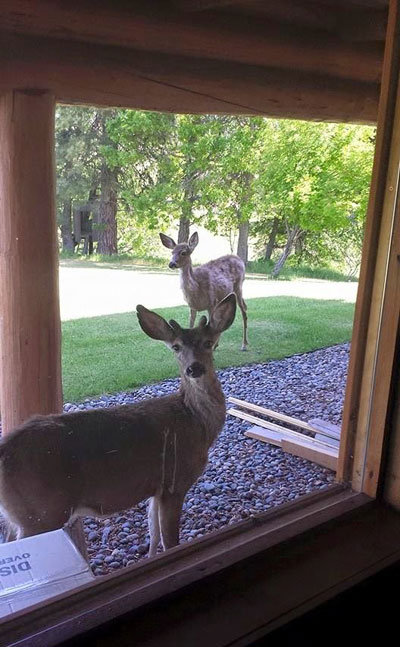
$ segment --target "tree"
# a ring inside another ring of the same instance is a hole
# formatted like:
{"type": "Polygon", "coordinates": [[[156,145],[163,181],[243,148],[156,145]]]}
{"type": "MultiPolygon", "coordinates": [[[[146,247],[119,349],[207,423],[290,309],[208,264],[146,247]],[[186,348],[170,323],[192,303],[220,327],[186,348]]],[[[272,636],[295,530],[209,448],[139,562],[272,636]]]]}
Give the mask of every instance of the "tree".
{"type": "Polygon", "coordinates": [[[106,254],[117,253],[117,239],[116,222],[118,183],[118,169],[110,160],[110,151],[115,145],[108,135],[108,125],[115,116],[116,111],[76,107],[59,107],[56,112],[56,156],[58,216],[61,228],[63,248],[71,252],[78,241],[74,240],[72,230],[72,213],[74,209],[91,201],[91,197],[99,190],[100,194],[98,252],[106,254]]]}
{"type": "Polygon", "coordinates": [[[151,229],[163,227],[174,222],[179,222],[178,243],[188,239],[190,225],[201,220],[198,185],[204,171],[206,162],[203,133],[206,128],[207,117],[186,115],[171,115],[159,113],[126,111],[120,111],[107,130],[116,147],[112,154],[115,162],[124,170],[122,196],[128,208],[129,217],[136,222],[144,223],[151,229]]]}
{"type": "Polygon", "coordinates": [[[72,214],[74,204],[85,203],[91,191],[98,185],[100,168],[99,161],[98,111],[90,108],[64,107],[59,106],[56,111],[55,146],[56,156],[57,192],[57,214],[61,232],[63,249],[70,252],[74,250],[75,244],[72,229],[72,214]]]}
{"type": "MultiPolygon", "coordinates": [[[[318,238],[309,235],[323,232],[333,238],[337,232],[349,227],[349,216],[362,224],[365,211],[373,153],[372,130],[351,125],[339,124],[317,124],[309,122],[266,120],[263,133],[262,154],[265,163],[260,168],[260,180],[257,185],[261,193],[260,202],[264,204],[265,211],[284,224],[285,240],[282,252],[274,267],[273,274],[276,277],[300,240],[302,254],[307,244],[318,238]]],[[[262,230],[262,220],[258,232],[262,230]]]]}
{"type": "Polygon", "coordinates": [[[228,234],[233,230],[238,231],[237,253],[246,264],[248,257],[248,240],[251,220],[259,206],[257,200],[258,193],[255,189],[259,176],[258,141],[264,125],[264,120],[260,118],[236,117],[214,117],[209,120],[208,145],[209,157],[209,164],[202,183],[202,203],[207,212],[207,217],[206,221],[209,228],[220,233],[228,234]]]}

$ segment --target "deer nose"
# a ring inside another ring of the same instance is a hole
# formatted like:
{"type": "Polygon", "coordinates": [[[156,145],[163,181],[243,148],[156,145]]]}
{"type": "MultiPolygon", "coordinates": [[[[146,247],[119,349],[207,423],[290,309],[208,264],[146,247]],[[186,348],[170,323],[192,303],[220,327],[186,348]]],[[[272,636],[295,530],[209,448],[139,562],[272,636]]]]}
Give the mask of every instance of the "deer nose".
{"type": "Polygon", "coordinates": [[[205,373],[205,369],[203,365],[199,362],[195,362],[189,366],[186,370],[186,374],[190,377],[195,378],[197,378],[201,376],[205,373]]]}
{"type": "Polygon", "coordinates": [[[169,264],[169,268],[173,269],[177,268],[177,264],[173,261],[172,260],[169,264]]]}

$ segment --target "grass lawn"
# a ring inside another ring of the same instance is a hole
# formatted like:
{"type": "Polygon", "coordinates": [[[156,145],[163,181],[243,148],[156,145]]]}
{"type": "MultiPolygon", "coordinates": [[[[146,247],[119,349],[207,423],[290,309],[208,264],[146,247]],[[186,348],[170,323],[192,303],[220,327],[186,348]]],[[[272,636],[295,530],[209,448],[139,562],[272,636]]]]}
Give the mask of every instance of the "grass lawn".
{"type": "MultiPolygon", "coordinates": [[[[135,312],[68,321],[63,323],[63,380],[65,401],[77,401],[91,396],[127,390],[146,383],[155,382],[168,377],[175,377],[178,373],[176,362],[171,351],[162,343],[150,339],[140,330],[135,312]]],[[[239,310],[234,324],[223,336],[215,355],[216,366],[220,368],[277,359],[350,340],[355,304],[338,301],[326,301],[287,297],[248,299],[249,329],[249,352],[241,352],[242,318],[239,310]]],[[[182,325],[187,326],[189,312],[187,306],[156,310],[167,319],[175,318],[182,325]]]]}

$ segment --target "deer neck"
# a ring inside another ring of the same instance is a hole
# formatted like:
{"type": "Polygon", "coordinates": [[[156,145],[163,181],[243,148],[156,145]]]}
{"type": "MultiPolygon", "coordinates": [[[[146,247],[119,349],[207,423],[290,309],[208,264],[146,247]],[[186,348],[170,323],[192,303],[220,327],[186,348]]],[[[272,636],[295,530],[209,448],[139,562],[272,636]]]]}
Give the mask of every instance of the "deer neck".
{"type": "Polygon", "coordinates": [[[180,273],[181,285],[184,290],[186,289],[190,291],[191,288],[195,288],[197,286],[197,282],[194,273],[190,257],[187,262],[184,266],[180,268],[180,273]]]}
{"type": "Polygon", "coordinates": [[[210,369],[209,373],[196,380],[189,378],[185,375],[181,373],[181,386],[180,391],[185,405],[193,414],[197,418],[201,421],[206,431],[210,445],[212,444],[221,430],[225,421],[226,413],[226,407],[225,398],[219,381],[213,369],[210,369]]]}

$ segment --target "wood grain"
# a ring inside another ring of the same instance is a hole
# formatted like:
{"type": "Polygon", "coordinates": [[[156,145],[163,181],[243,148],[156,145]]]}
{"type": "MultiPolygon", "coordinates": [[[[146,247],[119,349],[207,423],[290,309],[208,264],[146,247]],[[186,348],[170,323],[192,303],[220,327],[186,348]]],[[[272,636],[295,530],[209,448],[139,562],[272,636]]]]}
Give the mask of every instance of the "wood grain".
{"type": "Polygon", "coordinates": [[[372,123],[376,120],[379,91],[379,84],[340,79],[229,62],[146,52],[96,44],[74,43],[73,47],[66,46],[65,41],[4,34],[0,40],[0,92],[15,89],[39,89],[45,87],[54,93],[57,101],[64,103],[74,103],[176,112],[245,114],[325,120],[335,120],[372,123]]]}
{"type": "Polygon", "coordinates": [[[68,41],[68,48],[74,48],[74,41],[89,42],[160,53],[265,66],[277,69],[311,73],[366,82],[380,82],[383,48],[381,43],[359,43],[355,45],[333,33],[311,29],[303,25],[301,29],[291,27],[270,17],[246,15],[245,19],[231,11],[222,15],[210,12],[197,14],[196,19],[172,7],[153,3],[146,7],[146,3],[124,4],[97,2],[95,11],[90,0],[63,3],[52,0],[4,0],[0,5],[0,22],[2,30],[21,34],[61,38],[68,41]]]}
{"type": "Polygon", "coordinates": [[[62,411],[60,344],[60,322],[58,292],[58,249],[54,197],[54,96],[47,92],[16,92],[6,93],[0,97],[0,287],[1,321],[0,339],[1,351],[0,385],[2,425],[5,432],[35,413],[45,414],[62,411]]]}

